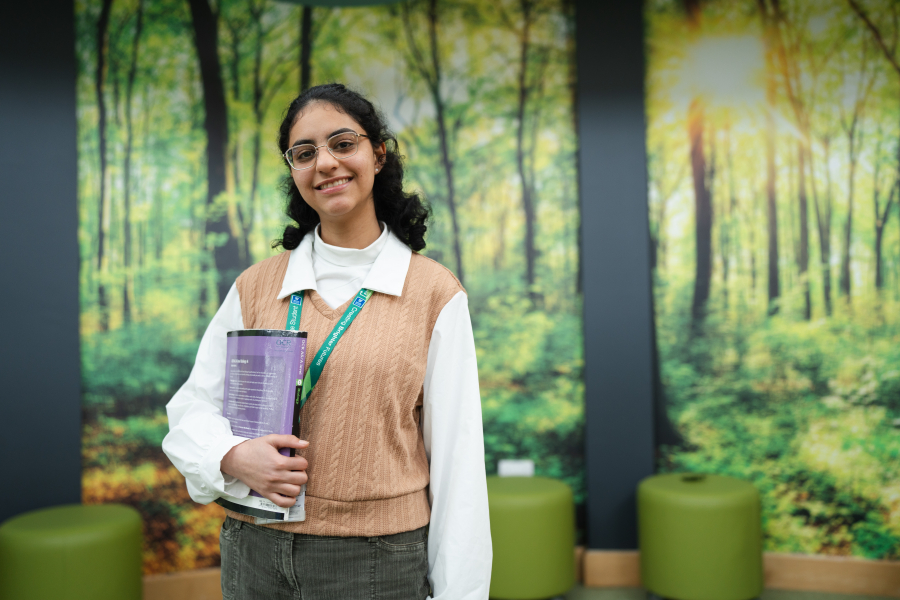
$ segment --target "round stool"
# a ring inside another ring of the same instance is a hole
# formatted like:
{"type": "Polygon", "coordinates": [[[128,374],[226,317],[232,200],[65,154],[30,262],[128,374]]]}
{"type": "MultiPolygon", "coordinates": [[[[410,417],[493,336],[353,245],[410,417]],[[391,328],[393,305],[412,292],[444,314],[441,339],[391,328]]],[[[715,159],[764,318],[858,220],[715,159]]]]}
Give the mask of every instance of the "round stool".
{"type": "Polygon", "coordinates": [[[567,592],[574,584],[575,575],[574,554],[574,507],[571,489],[563,482],[541,477],[492,477],[487,478],[493,557],[490,597],[505,600],[537,600],[550,598],[567,592]]]}
{"type": "Polygon", "coordinates": [[[757,489],[750,483],[724,476],[695,474],[664,474],[643,479],[638,488],[639,539],[642,583],[647,590],[662,597],[680,600],[747,600],[758,597],[763,588],[760,498],[757,489]]]}
{"type": "Polygon", "coordinates": [[[126,506],[110,504],[106,505],[69,505],[32,511],[7,520],[0,528],[0,597],[19,600],[45,600],[49,598],[63,598],[70,600],[140,600],[142,596],[142,521],[138,512],[126,506]]]}

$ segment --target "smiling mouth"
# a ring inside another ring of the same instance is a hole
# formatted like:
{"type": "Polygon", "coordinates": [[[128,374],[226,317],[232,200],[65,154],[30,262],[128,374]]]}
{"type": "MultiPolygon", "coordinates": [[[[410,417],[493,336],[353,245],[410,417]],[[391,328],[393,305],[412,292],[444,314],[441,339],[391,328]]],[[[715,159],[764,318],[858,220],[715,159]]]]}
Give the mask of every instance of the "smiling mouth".
{"type": "Polygon", "coordinates": [[[353,178],[349,177],[348,177],[338,179],[325,182],[314,187],[319,190],[325,190],[342,185],[349,182],[353,178]]]}

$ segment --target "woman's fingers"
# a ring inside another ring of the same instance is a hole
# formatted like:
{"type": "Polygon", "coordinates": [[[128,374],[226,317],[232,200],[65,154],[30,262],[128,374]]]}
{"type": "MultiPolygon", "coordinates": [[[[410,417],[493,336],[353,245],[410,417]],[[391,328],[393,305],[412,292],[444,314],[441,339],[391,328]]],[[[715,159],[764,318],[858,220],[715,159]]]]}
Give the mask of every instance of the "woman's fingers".
{"type": "Polygon", "coordinates": [[[283,469],[289,471],[305,471],[308,467],[308,463],[306,459],[302,457],[287,457],[283,464],[283,469]]]}
{"type": "Polygon", "coordinates": [[[277,449],[284,448],[302,449],[308,447],[309,443],[308,441],[302,440],[292,435],[271,434],[258,439],[263,440],[272,446],[277,449]]]}
{"type": "Polygon", "coordinates": [[[289,508],[294,505],[297,497],[289,497],[281,495],[277,493],[271,493],[262,495],[277,505],[283,508],[289,508]]]}
{"type": "Polygon", "coordinates": [[[292,501],[296,499],[299,495],[301,491],[301,485],[285,484],[279,484],[272,487],[273,492],[282,496],[290,497],[292,501]]]}
{"type": "Polygon", "coordinates": [[[300,486],[308,482],[308,477],[305,471],[291,471],[283,474],[281,482],[293,485],[300,486]]]}
{"type": "Polygon", "coordinates": [[[308,461],[302,457],[286,457],[277,452],[281,448],[290,448],[301,449],[309,446],[308,442],[291,435],[279,435],[273,434],[264,437],[248,440],[232,448],[222,459],[221,466],[223,472],[235,476],[251,488],[280,506],[291,506],[300,491],[300,487],[307,482],[308,461]]]}

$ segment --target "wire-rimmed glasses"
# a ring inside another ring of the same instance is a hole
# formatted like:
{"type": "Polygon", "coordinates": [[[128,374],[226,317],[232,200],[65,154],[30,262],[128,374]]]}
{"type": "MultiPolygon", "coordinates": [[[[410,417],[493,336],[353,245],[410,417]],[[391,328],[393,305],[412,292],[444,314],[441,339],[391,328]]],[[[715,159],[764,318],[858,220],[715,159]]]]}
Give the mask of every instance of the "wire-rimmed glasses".
{"type": "Polygon", "coordinates": [[[345,159],[354,156],[358,151],[360,137],[368,138],[368,136],[351,131],[347,131],[335,135],[329,138],[324,145],[318,146],[311,144],[301,144],[288,149],[284,154],[285,159],[293,170],[304,170],[315,166],[319,148],[326,147],[329,153],[336,159],[345,159]]]}

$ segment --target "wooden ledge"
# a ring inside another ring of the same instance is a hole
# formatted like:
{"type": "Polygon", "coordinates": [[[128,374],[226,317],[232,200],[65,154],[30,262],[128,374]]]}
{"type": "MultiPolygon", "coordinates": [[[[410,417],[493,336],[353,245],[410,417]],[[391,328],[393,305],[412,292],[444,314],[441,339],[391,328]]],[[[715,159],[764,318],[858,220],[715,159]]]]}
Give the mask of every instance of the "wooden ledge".
{"type": "MultiPolygon", "coordinates": [[[[774,553],[764,553],[765,587],[771,589],[814,591],[900,598],[900,561],[874,561],[855,558],[774,553]]],[[[577,578],[587,587],[641,587],[639,551],[619,551],[587,550],[580,547],[575,549],[577,578]]],[[[144,600],[221,600],[220,571],[217,567],[162,575],[144,576],[144,600]]]]}
{"type": "MultiPolygon", "coordinates": [[[[764,579],[766,588],[894,597],[900,599],[900,561],[885,561],[865,560],[856,558],[776,553],[766,552],[764,556],[764,579]]],[[[639,551],[619,551],[585,550],[583,562],[583,579],[585,587],[637,587],[641,586],[639,551]]]]}
{"type": "Polygon", "coordinates": [[[143,578],[143,600],[222,600],[219,568],[208,568],[158,575],[148,575],[143,578]]]}

